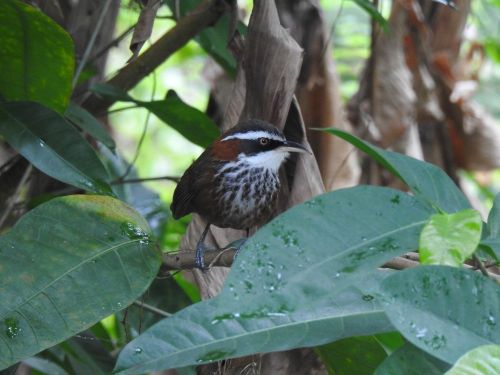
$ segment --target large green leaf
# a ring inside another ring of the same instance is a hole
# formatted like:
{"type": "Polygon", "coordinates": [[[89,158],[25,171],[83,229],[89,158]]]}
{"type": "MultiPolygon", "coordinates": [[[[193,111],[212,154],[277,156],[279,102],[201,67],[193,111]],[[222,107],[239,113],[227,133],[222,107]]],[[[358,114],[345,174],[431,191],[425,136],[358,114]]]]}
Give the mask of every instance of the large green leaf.
{"type": "Polygon", "coordinates": [[[86,190],[102,194],[112,194],[111,188],[106,182],[109,178],[106,170],[94,151],[78,131],[59,114],[35,102],[9,102],[0,104],[0,133],[8,143],[27,159],[36,167],[51,177],[86,190]]]}
{"type": "Polygon", "coordinates": [[[89,327],[106,316],[127,306],[145,290],[155,276],[161,261],[159,252],[150,240],[150,231],[144,219],[135,211],[116,199],[104,196],[77,195],[54,199],[30,211],[8,232],[0,238],[0,320],[0,369],[53,345],[89,327]]]}
{"type": "Polygon", "coordinates": [[[61,113],[66,109],[72,89],[71,83],[74,69],[74,47],[71,37],[57,24],[41,12],[23,2],[15,0],[1,0],[0,8],[0,95],[9,100],[30,100],[39,102],[61,113]]]}
{"type": "Polygon", "coordinates": [[[431,212],[411,196],[389,188],[362,186],[324,194],[287,211],[259,230],[247,243],[233,265],[224,288],[217,298],[196,304],[158,323],[127,345],[120,355],[117,368],[128,374],[135,374],[167,368],[173,368],[259,352],[264,352],[324,344],[344,337],[366,335],[389,330],[375,297],[378,279],[368,276],[380,265],[397,255],[416,248],[421,229],[431,212]]]}
{"type": "Polygon", "coordinates": [[[134,103],[149,110],[161,120],[177,131],[187,139],[192,142],[205,148],[209,146],[219,135],[219,131],[216,125],[207,115],[195,108],[190,106],[181,100],[177,94],[172,90],[167,93],[165,99],[148,102],[137,100],[133,98],[125,92],[115,87],[105,84],[97,84],[92,87],[93,91],[104,96],[111,97],[119,101],[126,101],[134,103]]]}
{"type": "Polygon", "coordinates": [[[500,314],[500,286],[493,281],[474,271],[444,266],[421,266],[396,273],[384,280],[382,289],[385,300],[385,310],[394,326],[413,344],[436,357],[451,364],[468,351],[478,346],[500,342],[500,325],[497,321],[500,314]]]}
{"type": "Polygon", "coordinates": [[[452,214],[438,214],[432,215],[430,220],[425,226],[421,234],[419,249],[421,264],[434,264],[454,266],[458,267],[462,265],[466,259],[472,255],[478,246],[481,236],[482,220],[480,214],[474,210],[465,210],[452,214]]]}
{"type": "Polygon", "coordinates": [[[387,356],[387,355],[380,343],[372,336],[363,336],[359,337],[353,337],[344,339],[328,344],[317,347],[315,350],[319,355],[330,375],[350,374],[363,375],[372,375],[378,366],[387,356]]]}
{"type": "Polygon", "coordinates": [[[449,365],[435,358],[409,343],[407,343],[388,357],[386,359],[377,369],[374,373],[376,375],[441,375],[449,368],[449,365]]]}
{"type": "Polygon", "coordinates": [[[341,130],[332,128],[328,129],[319,129],[335,135],[347,141],[357,148],[366,153],[373,159],[383,166],[409,186],[417,198],[429,204],[433,207],[441,211],[451,213],[470,208],[470,204],[465,196],[445,172],[433,165],[396,152],[384,150],[361,140],[354,136],[341,130]]]}
{"type": "Polygon", "coordinates": [[[474,349],[463,355],[457,362],[445,375],[496,375],[500,374],[500,345],[485,345],[474,349]]]}

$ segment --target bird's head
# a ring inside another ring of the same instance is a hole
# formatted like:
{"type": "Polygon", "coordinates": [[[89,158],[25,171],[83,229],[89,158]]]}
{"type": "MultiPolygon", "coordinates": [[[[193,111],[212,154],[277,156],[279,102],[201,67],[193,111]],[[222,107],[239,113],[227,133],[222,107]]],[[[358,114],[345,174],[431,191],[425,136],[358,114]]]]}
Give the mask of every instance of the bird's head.
{"type": "Polygon", "coordinates": [[[287,140],[282,132],[272,125],[264,121],[255,119],[249,119],[238,124],[225,133],[214,142],[212,149],[212,155],[216,160],[227,161],[242,161],[246,163],[251,167],[262,168],[266,168],[276,172],[291,152],[308,153],[312,153],[301,144],[287,140]]]}

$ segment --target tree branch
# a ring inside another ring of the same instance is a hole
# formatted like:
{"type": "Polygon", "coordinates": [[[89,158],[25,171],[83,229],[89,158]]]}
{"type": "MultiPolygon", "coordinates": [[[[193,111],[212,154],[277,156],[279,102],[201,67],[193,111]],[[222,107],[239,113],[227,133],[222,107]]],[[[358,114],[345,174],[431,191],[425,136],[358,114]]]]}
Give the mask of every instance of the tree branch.
{"type": "MultiPolygon", "coordinates": [[[[182,250],[181,252],[169,253],[163,255],[163,265],[165,271],[180,270],[188,270],[196,268],[195,257],[195,251],[191,250],[182,250]]],[[[229,267],[232,265],[236,250],[233,247],[228,249],[221,249],[207,250],[204,256],[205,264],[209,264],[212,267],[229,267]]]]}
{"type": "MultiPolygon", "coordinates": [[[[134,61],[125,66],[112,78],[105,83],[127,91],[132,88],[155,69],[169,57],[205,28],[211,26],[221,17],[225,10],[226,6],[223,0],[205,0],[190,13],[178,21],[176,25],[165,34],[147,50],[134,61]]],[[[110,98],[102,98],[93,93],[84,104],[84,107],[94,114],[97,115],[101,114],[116,101],[110,98]]]]}
{"type": "MultiPolygon", "coordinates": [[[[191,250],[183,250],[182,252],[168,253],[163,256],[163,265],[165,271],[184,270],[196,269],[195,256],[195,251],[191,250]]],[[[205,252],[205,263],[210,265],[210,267],[231,267],[233,262],[236,250],[232,247],[227,249],[217,249],[205,252]]],[[[386,263],[381,267],[397,270],[401,270],[418,266],[420,263],[418,260],[418,253],[411,252],[402,256],[396,257],[386,263]]],[[[500,283],[500,275],[484,269],[479,271],[483,272],[486,271],[488,277],[497,282],[500,283]]],[[[477,271],[474,267],[468,264],[464,264],[463,267],[469,269],[477,271]]]]}

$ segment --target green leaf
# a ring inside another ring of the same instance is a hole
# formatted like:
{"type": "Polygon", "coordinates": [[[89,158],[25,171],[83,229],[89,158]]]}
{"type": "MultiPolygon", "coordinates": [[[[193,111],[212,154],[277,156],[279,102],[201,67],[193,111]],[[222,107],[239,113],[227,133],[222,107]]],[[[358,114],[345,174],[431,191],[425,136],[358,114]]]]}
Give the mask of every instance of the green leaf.
{"type": "Polygon", "coordinates": [[[366,153],[374,160],[383,166],[409,186],[417,198],[429,204],[437,210],[451,213],[470,208],[470,204],[465,196],[444,171],[433,165],[396,152],[388,151],[372,145],[350,134],[338,129],[329,128],[331,129],[318,129],[340,137],[347,141],[360,150],[366,153]]]}
{"type": "Polygon", "coordinates": [[[450,367],[448,365],[430,355],[409,343],[407,343],[391,355],[380,365],[374,373],[376,375],[429,375],[441,375],[450,367]]]}
{"type": "Polygon", "coordinates": [[[495,375],[500,374],[500,345],[485,345],[474,349],[463,355],[457,362],[445,375],[495,375]]]}
{"type": "Polygon", "coordinates": [[[137,101],[133,98],[126,92],[121,89],[111,85],[103,83],[99,84],[95,84],[90,87],[90,90],[105,97],[109,97],[117,100],[118,101],[133,102],[137,101]]]}
{"type": "Polygon", "coordinates": [[[373,274],[377,267],[397,255],[416,248],[420,231],[430,215],[428,209],[412,197],[399,191],[386,188],[361,186],[355,188],[340,190],[319,196],[280,215],[250,238],[236,259],[222,291],[217,298],[193,305],[158,323],[127,345],[119,357],[117,368],[125,374],[135,374],[208,362],[230,357],[324,344],[344,337],[364,335],[395,330],[386,325],[384,316],[380,314],[375,294],[381,279],[390,273],[386,271],[373,274]],[[399,203],[394,203],[396,196],[399,203]]]}
{"type": "Polygon", "coordinates": [[[208,147],[220,134],[217,126],[207,115],[195,108],[190,106],[181,100],[177,94],[171,89],[167,94],[165,99],[160,101],[142,102],[137,102],[137,104],[147,108],[161,120],[176,130],[188,140],[204,148],[208,147]]]}
{"type": "Polygon", "coordinates": [[[319,355],[330,375],[341,374],[372,375],[378,366],[387,356],[383,348],[373,336],[362,336],[343,339],[335,342],[318,347],[315,350],[319,355]]]}
{"type": "Polygon", "coordinates": [[[496,238],[500,237],[500,193],[495,196],[492,208],[489,214],[486,227],[486,235],[489,237],[496,238]]]}
{"type": "Polygon", "coordinates": [[[72,88],[71,84],[74,67],[74,48],[72,39],[60,26],[35,8],[20,1],[12,0],[1,0],[0,5],[0,66],[0,95],[9,100],[27,100],[36,101],[63,114],[68,103],[72,88]]]}
{"type": "Polygon", "coordinates": [[[484,235],[481,241],[481,245],[488,247],[493,253],[493,254],[497,260],[497,262],[500,257],[500,194],[497,194],[494,200],[492,209],[489,214],[487,223],[484,231],[484,235]]]}
{"type": "Polygon", "coordinates": [[[9,102],[0,104],[0,134],[5,137],[6,141],[37,168],[53,178],[86,190],[102,194],[113,194],[107,182],[109,178],[106,170],[92,148],[73,126],[57,113],[35,102],[9,102]]]}
{"type": "Polygon", "coordinates": [[[375,338],[385,350],[387,354],[391,354],[401,347],[405,344],[405,340],[399,332],[386,332],[388,333],[383,333],[375,335],[375,338]]]}
{"type": "Polygon", "coordinates": [[[435,264],[459,267],[473,254],[479,243],[481,237],[482,221],[481,216],[476,210],[464,210],[453,214],[436,214],[431,216],[430,220],[425,226],[421,234],[419,248],[420,258],[421,264],[435,264]]]}
{"type": "Polygon", "coordinates": [[[219,135],[219,131],[216,125],[207,115],[195,108],[190,106],[181,100],[177,94],[172,90],[169,91],[164,99],[155,101],[147,102],[136,100],[123,91],[119,89],[106,84],[97,84],[92,87],[93,91],[104,96],[110,97],[116,100],[136,103],[138,106],[146,108],[171,127],[176,130],[188,140],[204,148],[208,147],[219,135]]]}
{"type": "Polygon", "coordinates": [[[71,122],[88,134],[105,145],[107,147],[112,150],[114,150],[116,145],[114,141],[109,134],[102,124],[90,113],[86,110],[75,103],[71,102],[65,113],[65,117],[71,122]]]}
{"type": "Polygon", "coordinates": [[[77,195],[53,199],[29,212],[8,232],[0,238],[0,294],[2,302],[0,306],[0,369],[54,345],[91,326],[103,318],[122,309],[142,294],[155,276],[161,261],[159,252],[150,240],[150,231],[145,220],[132,209],[114,198],[103,196],[77,195]]]}
{"type": "Polygon", "coordinates": [[[500,314],[500,287],[493,281],[474,271],[444,266],[420,266],[392,274],[382,284],[382,293],[384,297],[385,310],[393,325],[414,345],[440,359],[451,364],[468,351],[478,346],[500,342],[500,325],[497,321],[500,314]]]}
{"type": "MultiPolygon", "coordinates": [[[[329,306],[318,306],[313,309],[305,308],[292,314],[285,312],[261,312],[262,317],[244,316],[240,319],[227,315],[224,309],[225,302],[216,298],[186,308],[172,317],[162,320],[126,346],[120,354],[116,369],[122,374],[142,374],[153,369],[176,368],[190,364],[194,365],[265,351],[289,349],[293,347],[311,346],[351,335],[368,334],[392,329],[378,305],[374,302],[363,300],[364,294],[359,288],[352,287],[342,292],[333,294],[328,302],[329,306]],[[159,331],[164,336],[155,336],[159,331]]],[[[377,281],[370,280],[371,285],[377,281]]]]}
{"type": "Polygon", "coordinates": [[[500,43],[499,43],[497,38],[487,37],[483,43],[484,44],[484,48],[487,54],[490,58],[491,59],[497,63],[497,64],[500,63],[500,43]]]}
{"type": "Polygon", "coordinates": [[[69,375],[66,371],[57,364],[46,359],[37,357],[32,357],[23,361],[23,363],[40,372],[44,374],[51,375],[69,375]]]}
{"type": "Polygon", "coordinates": [[[383,29],[386,33],[389,29],[389,25],[387,21],[373,4],[373,3],[368,0],[353,0],[358,6],[366,12],[367,12],[369,16],[373,18],[383,29]]]}

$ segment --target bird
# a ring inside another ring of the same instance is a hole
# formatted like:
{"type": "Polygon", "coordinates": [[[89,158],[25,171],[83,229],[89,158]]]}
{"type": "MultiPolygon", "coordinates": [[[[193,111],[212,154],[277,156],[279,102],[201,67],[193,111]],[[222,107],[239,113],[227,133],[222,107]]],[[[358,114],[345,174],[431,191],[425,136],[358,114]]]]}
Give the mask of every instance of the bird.
{"type": "Polygon", "coordinates": [[[258,119],[251,119],[242,121],[221,135],[199,156],[183,174],[175,189],[171,206],[171,211],[175,220],[191,213],[198,213],[207,223],[196,247],[195,265],[205,271],[204,256],[205,249],[204,240],[211,224],[222,228],[244,229],[248,232],[250,228],[267,223],[275,212],[278,194],[280,189],[279,170],[281,166],[291,153],[311,153],[306,147],[296,142],[289,141],[280,130],[268,122],[258,119]]]}

